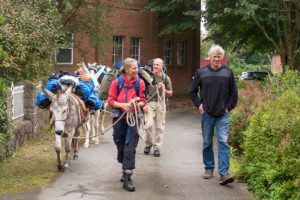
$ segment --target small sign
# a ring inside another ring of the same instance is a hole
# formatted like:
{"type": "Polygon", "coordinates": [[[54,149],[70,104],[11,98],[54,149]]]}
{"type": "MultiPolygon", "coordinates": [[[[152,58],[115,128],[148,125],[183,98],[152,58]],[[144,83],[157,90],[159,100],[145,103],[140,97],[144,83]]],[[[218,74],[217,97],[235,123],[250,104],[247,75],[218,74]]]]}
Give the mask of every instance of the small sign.
{"type": "Polygon", "coordinates": [[[283,73],[283,69],[281,60],[281,56],[278,54],[273,54],[272,57],[272,65],[271,70],[273,74],[279,74],[283,73]]]}

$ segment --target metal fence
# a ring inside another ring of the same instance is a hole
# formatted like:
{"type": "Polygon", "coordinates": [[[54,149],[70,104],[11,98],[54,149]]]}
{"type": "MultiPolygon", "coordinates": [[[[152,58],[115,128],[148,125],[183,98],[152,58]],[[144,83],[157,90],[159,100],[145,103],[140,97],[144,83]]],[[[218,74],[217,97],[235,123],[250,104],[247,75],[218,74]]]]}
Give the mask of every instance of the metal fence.
{"type": "Polygon", "coordinates": [[[16,86],[15,87],[12,83],[11,89],[12,95],[12,119],[14,120],[23,116],[24,116],[24,85],[16,86]]]}

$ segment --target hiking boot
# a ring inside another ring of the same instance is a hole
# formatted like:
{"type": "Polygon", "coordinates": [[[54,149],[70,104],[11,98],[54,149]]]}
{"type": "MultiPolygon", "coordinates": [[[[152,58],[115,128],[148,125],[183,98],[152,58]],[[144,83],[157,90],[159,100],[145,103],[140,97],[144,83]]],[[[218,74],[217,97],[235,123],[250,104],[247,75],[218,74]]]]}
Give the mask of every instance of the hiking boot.
{"type": "Polygon", "coordinates": [[[220,178],[219,183],[222,185],[226,185],[226,184],[234,182],[234,178],[231,176],[227,174],[225,175],[221,175],[220,178]]]}
{"type": "Polygon", "coordinates": [[[132,171],[130,170],[125,170],[124,177],[123,175],[124,179],[123,188],[128,191],[131,192],[135,191],[135,187],[132,182],[131,178],[132,174],[132,171]]]}
{"type": "Polygon", "coordinates": [[[203,175],[203,178],[206,179],[211,179],[213,176],[213,170],[207,169],[206,169],[203,175]]]}
{"type": "Polygon", "coordinates": [[[150,152],[151,147],[145,147],[144,150],[144,154],[148,155],[150,152]]]}
{"type": "MultiPolygon", "coordinates": [[[[120,182],[124,182],[124,173],[125,173],[123,169],[122,176],[120,179],[120,182]]],[[[132,179],[130,178],[129,178],[130,180],[132,179]]]]}
{"type": "Polygon", "coordinates": [[[160,157],[160,151],[161,150],[157,149],[155,150],[154,151],[154,156],[156,157],[160,157]]]}

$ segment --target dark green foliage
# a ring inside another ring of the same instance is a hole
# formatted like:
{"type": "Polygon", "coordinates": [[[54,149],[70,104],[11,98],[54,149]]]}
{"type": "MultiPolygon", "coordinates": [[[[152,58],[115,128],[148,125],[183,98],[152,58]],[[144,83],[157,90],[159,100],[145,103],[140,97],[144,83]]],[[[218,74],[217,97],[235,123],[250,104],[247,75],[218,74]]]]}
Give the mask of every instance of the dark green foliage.
{"type": "Polygon", "coordinates": [[[299,114],[300,106],[300,96],[295,90],[288,90],[275,100],[269,102],[251,117],[250,124],[245,133],[244,154],[240,159],[238,167],[237,175],[246,181],[259,199],[299,199],[300,195],[299,185],[300,181],[300,118],[299,114]]]}
{"type": "MultiPolygon", "coordinates": [[[[1,31],[0,32],[0,65],[1,63],[4,58],[6,54],[6,53],[3,49],[2,40],[3,42],[3,35],[1,31]]],[[[2,24],[4,20],[3,16],[0,15],[0,26],[2,24]]]]}
{"type": "Polygon", "coordinates": [[[157,13],[160,20],[160,34],[179,33],[185,30],[190,29],[199,29],[200,21],[200,0],[184,0],[186,1],[180,0],[150,0],[147,5],[146,9],[151,11],[157,13]]]}
{"type": "Polygon", "coordinates": [[[7,86],[4,80],[0,79],[0,161],[11,154],[11,150],[10,150],[9,146],[11,142],[11,136],[12,138],[11,131],[11,124],[6,111],[6,102],[7,104],[6,97],[6,92],[7,86]]]}
{"type": "Polygon", "coordinates": [[[222,0],[218,1],[210,0],[206,0],[206,10],[203,15],[207,22],[206,26],[210,33],[209,37],[213,40],[225,47],[233,47],[235,50],[245,46],[248,52],[258,52],[266,53],[275,52],[281,55],[283,66],[287,65],[295,69],[299,64],[295,63],[296,57],[299,53],[300,27],[300,6],[299,1],[294,0],[288,1],[250,0],[222,0]]]}
{"type": "Polygon", "coordinates": [[[1,24],[0,22],[0,33],[2,34],[2,38],[0,39],[5,56],[2,56],[0,68],[1,72],[0,77],[2,77],[12,81],[17,81],[25,79],[31,80],[35,80],[42,75],[48,74],[52,66],[52,61],[51,56],[57,46],[57,42],[61,36],[60,17],[53,2],[48,0],[24,1],[19,0],[15,1],[3,0],[0,5],[0,15],[4,17],[1,24]]]}

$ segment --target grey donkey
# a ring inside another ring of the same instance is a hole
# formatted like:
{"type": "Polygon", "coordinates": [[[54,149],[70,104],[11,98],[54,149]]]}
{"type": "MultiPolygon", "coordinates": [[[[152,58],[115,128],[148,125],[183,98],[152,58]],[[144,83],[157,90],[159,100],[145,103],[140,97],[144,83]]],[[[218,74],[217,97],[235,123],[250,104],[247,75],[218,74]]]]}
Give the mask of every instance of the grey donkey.
{"type": "Polygon", "coordinates": [[[84,127],[88,128],[87,123],[88,119],[83,119],[87,116],[89,116],[88,111],[82,109],[80,99],[76,95],[72,93],[72,85],[65,90],[65,92],[61,91],[56,95],[49,91],[44,88],[44,93],[50,98],[52,102],[50,106],[50,110],[52,113],[52,119],[54,122],[55,132],[55,136],[56,140],[55,143],[55,148],[57,155],[57,164],[58,170],[63,171],[69,168],[70,162],[70,154],[72,143],[72,139],[74,146],[74,154],[73,158],[74,160],[78,159],[78,149],[79,151],[78,143],[78,139],[72,137],[76,137],[80,136],[80,128],[84,127]],[[62,137],[65,138],[65,146],[66,158],[64,164],[61,157],[62,137]]]}

